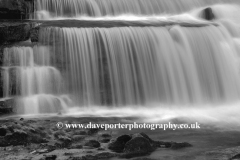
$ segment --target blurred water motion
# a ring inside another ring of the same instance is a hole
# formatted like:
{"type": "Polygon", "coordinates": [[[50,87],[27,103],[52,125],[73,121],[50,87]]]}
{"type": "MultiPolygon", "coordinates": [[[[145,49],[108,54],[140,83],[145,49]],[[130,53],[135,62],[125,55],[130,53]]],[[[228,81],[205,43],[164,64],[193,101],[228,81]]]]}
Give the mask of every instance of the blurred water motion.
{"type": "Polygon", "coordinates": [[[167,14],[174,15],[178,14],[194,9],[214,4],[226,4],[239,3],[239,0],[166,0],[123,0],[35,0],[35,7],[37,11],[33,18],[40,19],[48,19],[52,17],[72,17],[70,18],[81,16],[99,17],[106,16],[118,16],[124,14],[129,14],[142,16],[151,15],[167,14]]]}
{"type": "MultiPolygon", "coordinates": [[[[18,103],[19,112],[27,114],[50,113],[65,110],[69,115],[73,113],[99,115],[110,116],[127,114],[124,110],[134,115],[135,110],[138,114],[142,112],[150,117],[154,115],[152,111],[147,112],[149,108],[158,112],[170,110],[176,115],[187,115],[181,113],[194,114],[196,110],[202,113],[200,117],[204,117],[204,110],[199,109],[204,107],[209,119],[218,119],[224,112],[222,108],[232,105],[232,111],[228,108],[227,115],[238,112],[238,107],[231,104],[238,104],[240,96],[239,55],[240,49],[240,21],[237,15],[240,11],[238,1],[214,0],[207,1],[195,0],[149,0],[119,0],[114,1],[106,0],[91,1],[79,0],[36,0],[36,11],[34,18],[41,20],[59,20],[54,22],[48,22],[40,28],[38,44],[33,47],[12,47],[4,50],[4,66],[1,71],[5,85],[3,91],[4,97],[8,98],[16,95],[20,95],[18,103]],[[212,22],[203,19],[203,11],[206,7],[210,7],[214,15],[212,22]],[[11,81],[13,74],[17,83],[11,81]],[[211,109],[221,105],[219,110],[211,109]],[[182,108],[184,112],[177,112],[182,108]],[[191,112],[186,110],[197,109],[191,112]],[[216,117],[215,112],[220,113],[216,117]],[[76,111],[77,107],[81,112],[76,111]],[[180,24],[190,24],[185,26],[180,24]]],[[[162,116],[156,113],[155,117],[162,116]]]]}

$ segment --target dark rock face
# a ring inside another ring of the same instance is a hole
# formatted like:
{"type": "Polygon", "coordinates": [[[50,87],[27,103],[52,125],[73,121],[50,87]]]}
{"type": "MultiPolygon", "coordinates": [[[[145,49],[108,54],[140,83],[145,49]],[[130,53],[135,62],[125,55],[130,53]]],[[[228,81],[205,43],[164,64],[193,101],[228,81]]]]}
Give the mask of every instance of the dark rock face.
{"type": "Polygon", "coordinates": [[[137,133],[132,136],[132,138],[137,137],[142,137],[146,138],[149,142],[155,142],[150,138],[149,137],[149,136],[142,132],[141,133],[137,133]]]}
{"type": "Polygon", "coordinates": [[[136,137],[127,142],[124,148],[125,157],[128,158],[139,156],[146,155],[148,154],[154,150],[151,145],[148,139],[147,139],[143,137],[136,137]]]}
{"type": "Polygon", "coordinates": [[[162,148],[181,149],[187,147],[191,147],[192,145],[188,143],[184,142],[185,143],[167,142],[155,141],[150,138],[149,136],[144,133],[137,133],[130,136],[131,135],[123,135],[119,137],[115,140],[109,144],[108,148],[113,151],[121,154],[119,156],[122,158],[130,158],[148,155],[152,152],[158,148],[162,148]]]}
{"type": "Polygon", "coordinates": [[[111,140],[108,138],[102,138],[104,139],[99,140],[99,142],[103,143],[107,143],[111,140]]]}
{"type": "Polygon", "coordinates": [[[0,35],[1,39],[0,40],[0,44],[1,44],[7,41],[7,35],[8,31],[7,27],[3,26],[0,26],[0,35]]]}
{"type": "Polygon", "coordinates": [[[240,154],[238,154],[236,155],[229,159],[232,160],[239,160],[240,158],[240,154]]]}
{"type": "Polygon", "coordinates": [[[7,129],[2,127],[0,129],[0,136],[5,136],[7,133],[7,129]]]}
{"type": "Polygon", "coordinates": [[[56,160],[57,156],[55,155],[47,155],[45,158],[45,160],[56,160]]]}
{"type": "Polygon", "coordinates": [[[2,139],[0,139],[1,143],[0,144],[1,147],[13,145],[15,146],[18,145],[23,145],[27,144],[27,142],[28,134],[25,132],[21,130],[15,130],[14,133],[7,135],[2,139]]]}
{"type": "Polygon", "coordinates": [[[72,142],[72,141],[69,137],[60,135],[58,137],[59,142],[58,145],[59,148],[67,148],[71,146],[72,142]]]}
{"type": "Polygon", "coordinates": [[[210,20],[210,21],[214,19],[215,19],[215,14],[214,16],[212,8],[209,7],[203,10],[202,18],[207,19],[205,20],[210,20]]]}
{"type": "Polygon", "coordinates": [[[0,115],[3,114],[9,113],[13,112],[13,108],[14,110],[13,106],[15,106],[15,100],[13,99],[7,99],[9,100],[1,101],[0,102],[0,115]]]}
{"type": "Polygon", "coordinates": [[[85,146],[96,148],[100,147],[100,143],[98,141],[94,140],[89,140],[89,141],[85,143],[85,146]]]}
{"type": "Polygon", "coordinates": [[[29,39],[30,35],[30,30],[31,28],[30,23],[25,22],[27,23],[14,22],[6,23],[7,22],[0,24],[0,37],[1,37],[0,41],[0,45],[3,44],[7,44],[21,41],[25,41],[29,39]]]}
{"type": "Polygon", "coordinates": [[[116,152],[122,152],[124,149],[126,143],[131,140],[132,137],[128,135],[123,135],[119,137],[116,139],[116,140],[111,143],[110,143],[108,148],[111,150],[115,151],[116,152]]]}
{"type": "Polygon", "coordinates": [[[18,24],[9,26],[8,29],[8,40],[9,42],[24,41],[28,39],[29,39],[30,35],[30,25],[27,23],[23,24],[25,23],[21,24],[18,24]]]}
{"type": "Polygon", "coordinates": [[[36,27],[30,30],[30,36],[31,42],[38,42],[39,33],[39,29],[41,28],[38,27],[36,27]]]}
{"type": "Polygon", "coordinates": [[[0,132],[2,136],[0,136],[0,147],[4,147],[14,145],[12,146],[25,145],[31,143],[39,144],[43,143],[47,143],[46,136],[47,136],[43,130],[33,129],[32,127],[28,127],[24,126],[20,123],[12,123],[14,124],[4,127],[0,127],[3,128],[0,132]],[[34,133],[31,131],[34,130],[34,133]],[[24,130],[21,129],[24,128],[24,130]]]}
{"type": "Polygon", "coordinates": [[[0,19],[27,19],[29,18],[31,13],[34,11],[34,7],[33,0],[1,0],[0,3],[0,19]]]}

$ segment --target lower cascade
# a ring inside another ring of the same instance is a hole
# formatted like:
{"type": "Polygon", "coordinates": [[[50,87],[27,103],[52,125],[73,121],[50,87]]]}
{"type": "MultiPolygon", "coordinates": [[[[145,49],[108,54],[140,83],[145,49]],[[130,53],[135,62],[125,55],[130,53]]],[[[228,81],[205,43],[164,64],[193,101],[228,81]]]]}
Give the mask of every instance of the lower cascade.
{"type": "Polygon", "coordinates": [[[61,110],[60,106],[65,107],[64,104],[61,104],[63,101],[59,99],[58,95],[60,95],[61,91],[62,80],[61,73],[54,67],[50,66],[50,55],[49,51],[47,47],[39,46],[32,47],[18,47],[6,48],[4,51],[4,65],[5,65],[1,71],[3,76],[4,82],[3,87],[4,85],[3,94],[6,99],[19,95],[20,97],[16,102],[17,113],[35,114],[40,113],[58,112],[57,111],[61,110]]]}

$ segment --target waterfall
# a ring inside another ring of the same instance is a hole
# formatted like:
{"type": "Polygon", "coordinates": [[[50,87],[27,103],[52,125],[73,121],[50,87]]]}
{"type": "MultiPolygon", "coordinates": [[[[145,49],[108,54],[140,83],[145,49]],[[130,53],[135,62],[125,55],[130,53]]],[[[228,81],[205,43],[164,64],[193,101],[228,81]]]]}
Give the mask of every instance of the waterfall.
{"type": "Polygon", "coordinates": [[[132,108],[150,108],[154,106],[158,108],[180,108],[179,106],[189,106],[196,108],[209,104],[213,106],[239,102],[240,94],[239,58],[240,54],[240,19],[236,16],[239,12],[239,6],[235,0],[125,0],[35,0],[36,11],[34,15],[35,19],[47,21],[39,21],[44,24],[39,29],[38,43],[30,46],[9,47],[4,49],[4,63],[1,69],[1,80],[4,84],[2,94],[5,99],[13,98],[17,99],[17,108],[19,113],[31,114],[46,113],[56,113],[62,110],[68,110],[72,108],[88,109],[105,107],[109,109],[117,109],[128,106],[132,108]],[[208,6],[213,10],[215,18],[214,22],[207,22],[201,18],[202,10],[208,6]],[[181,25],[182,22],[189,25],[181,25]]]}
{"type": "Polygon", "coordinates": [[[226,38],[227,31],[221,27],[218,28],[213,26],[198,28],[188,28],[176,26],[169,29],[162,27],[138,27],[92,28],[48,28],[41,30],[41,34],[40,38],[43,43],[48,43],[56,40],[54,46],[55,54],[67,61],[64,66],[66,68],[69,93],[71,93],[81,106],[102,105],[109,103],[114,106],[133,105],[147,105],[152,103],[185,104],[193,103],[222,102],[238,100],[240,92],[239,75],[238,71],[239,65],[237,53],[235,47],[226,38]]]}
{"type": "Polygon", "coordinates": [[[54,113],[58,111],[62,108],[60,100],[57,96],[61,93],[62,78],[60,72],[55,68],[50,65],[50,55],[49,51],[47,47],[39,46],[32,47],[20,47],[4,48],[4,56],[3,85],[5,88],[3,89],[5,98],[11,98],[15,96],[21,96],[17,101],[17,109],[19,113],[29,113],[33,114],[42,113],[54,113]]]}
{"type": "Polygon", "coordinates": [[[116,16],[126,14],[137,15],[141,16],[146,15],[155,15],[164,14],[162,15],[171,14],[177,14],[185,12],[196,8],[203,7],[217,3],[238,3],[238,0],[35,0],[36,8],[37,11],[34,17],[38,19],[45,19],[61,17],[69,17],[69,18],[85,16],[95,17],[108,16],[116,16]]]}

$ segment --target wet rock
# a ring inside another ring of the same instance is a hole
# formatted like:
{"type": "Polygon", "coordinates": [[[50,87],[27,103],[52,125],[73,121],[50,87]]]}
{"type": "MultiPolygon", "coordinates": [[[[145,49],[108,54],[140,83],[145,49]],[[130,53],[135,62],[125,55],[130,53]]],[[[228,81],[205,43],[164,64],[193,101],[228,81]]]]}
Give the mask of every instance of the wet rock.
{"type": "Polygon", "coordinates": [[[97,157],[92,155],[85,155],[87,156],[83,156],[82,159],[83,160],[97,160],[97,157]]]}
{"type": "Polygon", "coordinates": [[[70,147],[72,149],[82,149],[83,147],[83,146],[79,144],[75,144],[70,147]]]}
{"type": "Polygon", "coordinates": [[[24,119],[25,118],[20,118],[20,121],[23,121],[24,119]]]}
{"type": "Polygon", "coordinates": [[[29,142],[32,143],[38,144],[43,143],[48,143],[49,141],[45,138],[44,138],[37,134],[33,135],[30,135],[29,138],[29,142]]]}
{"type": "Polygon", "coordinates": [[[44,137],[46,136],[42,136],[42,135],[35,132],[33,133],[29,131],[28,134],[28,139],[29,143],[33,143],[37,144],[44,143],[48,143],[48,140],[44,137]]]}
{"type": "Polygon", "coordinates": [[[35,129],[30,127],[29,130],[30,132],[35,133],[36,133],[36,130],[35,129]]]}
{"type": "Polygon", "coordinates": [[[38,42],[39,32],[40,28],[39,27],[35,27],[31,29],[30,32],[30,36],[31,42],[38,42]]]}
{"type": "Polygon", "coordinates": [[[7,42],[7,34],[8,28],[4,26],[0,25],[0,35],[1,39],[0,40],[0,44],[3,44],[6,40],[7,42]]]}
{"type": "Polygon", "coordinates": [[[116,156],[116,154],[115,153],[105,152],[101,152],[103,153],[99,153],[94,156],[98,157],[96,158],[100,160],[105,160],[116,156]]]}
{"type": "Polygon", "coordinates": [[[19,24],[8,26],[8,41],[11,42],[25,41],[25,40],[29,39],[30,35],[30,24],[26,23],[24,24],[19,24]]]}
{"type": "Polygon", "coordinates": [[[151,145],[148,139],[147,139],[143,137],[136,137],[127,142],[124,148],[124,151],[122,152],[126,153],[122,156],[128,158],[129,158],[133,157],[146,155],[150,153],[154,150],[151,145]]]}
{"type": "Polygon", "coordinates": [[[0,146],[3,147],[9,146],[12,145],[16,146],[19,145],[24,145],[28,143],[28,134],[25,132],[21,130],[14,130],[14,133],[10,134],[5,136],[3,140],[2,138],[1,141],[0,146]]]}
{"type": "Polygon", "coordinates": [[[229,159],[232,160],[239,160],[240,158],[240,154],[238,154],[236,155],[229,159]]]}
{"type": "Polygon", "coordinates": [[[126,143],[131,140],[131,136],[127,135],[123,135],[121,136],[120,136],[114,141],[109,144],[108,148],[113,151],[118,152],[122,152],[124,148],[126,143]]]}
{"type": "Polygon", "coordinates": [[[14,132],[14,126],[13,125],[9,125],[8,127],[7,125],[8,130],[12,133],[14,132]]]}
{"type": "Polygon", "coordinates": [[[91,147],[96,148],[100,147],[100,143],[98,141],[94,140],[90,140],[84,144],[84,146],[88,146],[91,147]]]}
{"type": "Polygon", "coordinates": [[[149,137],[149,136],[142,132],[141,133],[137,133],[133,135],[132,134],[132,138],[137,137],[143,137],[147,139],[150,143],[155,142],[150,138],[149,137]]]}
{"type": "Polygon", "coordinates": [[[25,131],[19,130],[14,130],[14,132],[12,136],[16,138],[23,138],[28,136],[28,135],[25,131]]]}
{"type": "Polygon", "coordinates": [[[184,143],[172,143],[171,148],[172,149],[180,149],[188,147],[191,147],[192,145],[186,142],[182,142],[184,143]]]}
{"type": "Polygon", "coordinates": [[[8,114],[12,112],[13,112],[13,111],[15,104],[15,100],[13,99],[7,99],[9,100],[0,101],[0,114],[8,114]]]}
{"type": "Polygon", "coordinates": [[[92,128],[90,129],[89,129],[87,133],[88,135],[92,135],[98,133],[98,130],[99,132],[100,128],[92,128]]]}
{"type": "Polygon", "coordinates": [[[7,133],[7,129],[2,127],[0,129],[0,136],[5,136],[7,133]]]}
{"type": "Polygon", "coordinates": [[[96,150],[102,151],[106,149],[100,147],[101,148],[99,148],[96,150]]]}
{"type": "Polygon", "coordinates": [[[75,142],[81,141],[86,137],[82,135],[74,135],[73,137],[72,135],[72,140],[75,142]]]}
{"type": "MultiPolygon", "coordinates": [[[[83,149],[89,150],[96,149],[96,148],[88,146],[83,146],[83,149]]],[[[91,152],[92,154],[92,151],[87,151],[85,152],[90,153],[91,152]]]]}
{"type": "Polygon", "coordinates": [[[46,155],[45,158],[45,160],[56,160],[57,156],[55,155],[46,155]]]}
{"type": "Polygon", "coordinates": [[[112,136],[109,134],[105,133],[101,135],[101,137],[106,138],[110,138],[112,136]]]}
{"type": "Polygon", "coordinates": [[[111,138],[111,135],[104,133],[106,134],[102,134],[99,138],[99,142],[102,143],[106,143],[110,142],[111,138]]]}
{"type": "Polygon", "coordinates": [[[30,30],[31,28],[30,23],[26,22],[3,22],[5,23],[0,23],[0,37],[2,37],[0,41],[0,45],[3,44],[8,44],[16,42],[25,41],[29,39],[30,35],[30,30]]]}
{"type": "Polygon", "coordinates": [[[76,135],[87,135],[87,132],[85,131],[77,131],[73,134],[76,135]]]}
{"type": "Polygon", "coordinates": [[[59,136],[65,136],[65,133],[61,130],[59,131],[57,131],[53,134],[55,138],[59,138],[59,136]]]}
{"type": "Polygon", "coordinates": [[[33,0],[0,0],[0,19],[27,19],[29,18],[31,13],[33,12],[34,8],[33,0]]]}
{"type": "Polygon", "coordinates": [[[64,153],[65,156],[69,156],[73,155],[73,153],[67,152],[64,153]]]}
{"type": "Polygon", "coordinates": [[[56,149],[57,149],[56,144],[57,143],[45,143],[41,145],[49,151],[52,151],[56,149]]]}
{"type": "Polygon", "coordinates": [[[47,153],[50,151],[47,149],[40,149],[36,151],[36,152],[40,154],[47,153]]]}
{"type": "Polygon", "coordinates": [[[68,148],[71,144],[72,140],[69,138],[65,136],[59,136],[58,138],[60,141],[60,148],[68,148]]]}
{"type": "Polygon", "coordinates": [[[106,143],[110,142],[110,139],[108,138],[102,138],[104,139],[100,139],[99,142],[102,143],[106,143]]]}
{"type": "Polygon", "coordinates": [[[207,20],[211,20],[210,21],[216,18],[215,17],[215,16],[213,12],[212,8],[208,7],[209,8],[206,8],[203,10],[202,17],[203,18],[207,20]]]}

